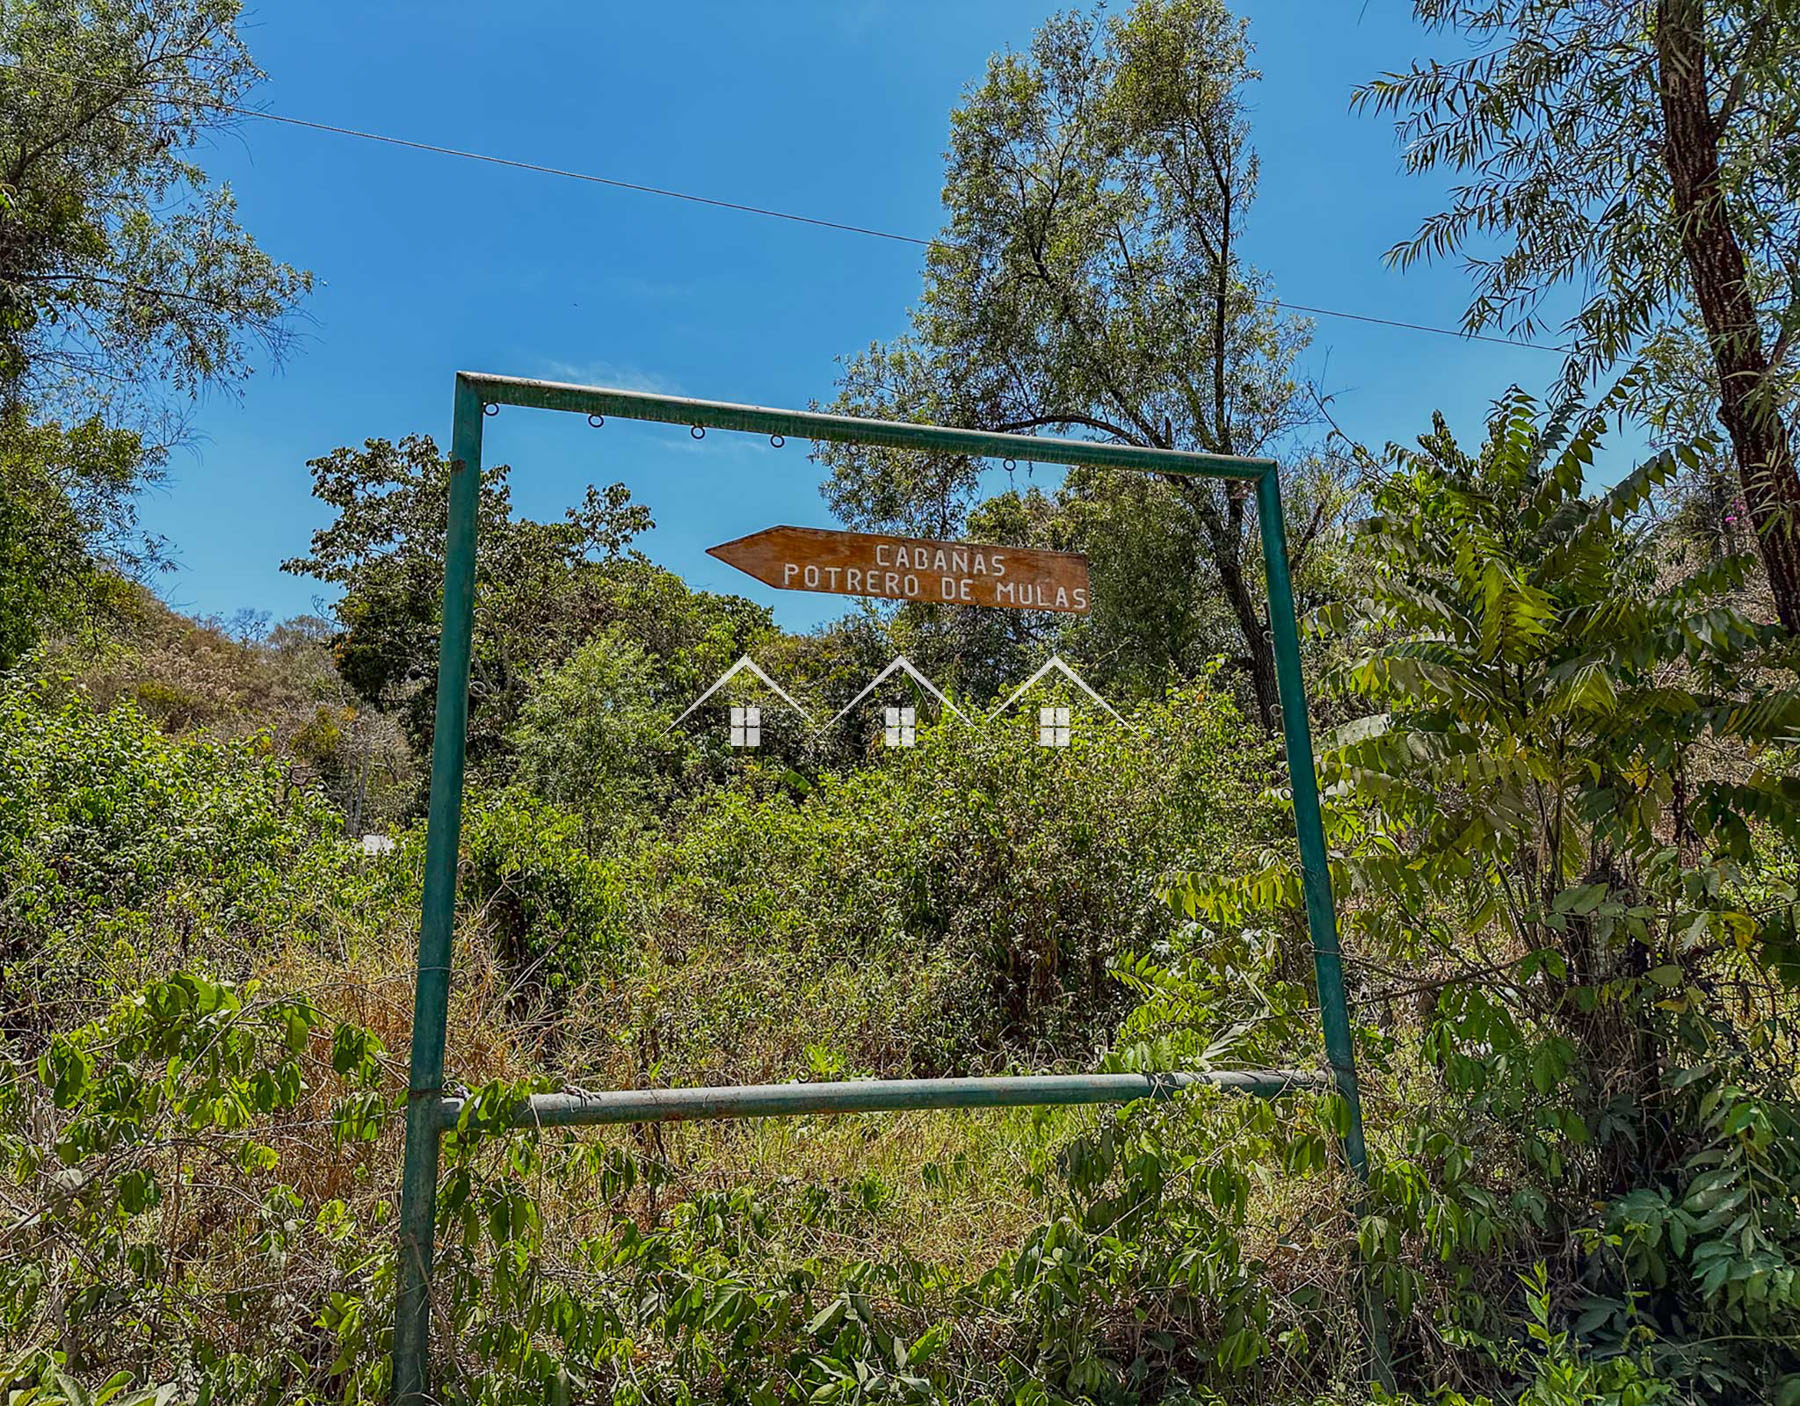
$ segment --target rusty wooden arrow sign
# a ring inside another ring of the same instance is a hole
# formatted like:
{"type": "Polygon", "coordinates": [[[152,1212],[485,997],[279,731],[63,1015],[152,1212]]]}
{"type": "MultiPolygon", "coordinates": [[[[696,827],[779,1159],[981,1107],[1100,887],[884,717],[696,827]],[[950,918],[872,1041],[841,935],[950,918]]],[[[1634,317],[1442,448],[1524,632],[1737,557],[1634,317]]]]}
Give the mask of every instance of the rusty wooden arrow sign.
{"type": "Polygon", "coordinates": [[[1087,558],[1078,554],[967,543],[905,538],[778,525],[708,549],[709,554],[777,588],[930,603],[1087,613],[1090,600],[1087,558]]]}

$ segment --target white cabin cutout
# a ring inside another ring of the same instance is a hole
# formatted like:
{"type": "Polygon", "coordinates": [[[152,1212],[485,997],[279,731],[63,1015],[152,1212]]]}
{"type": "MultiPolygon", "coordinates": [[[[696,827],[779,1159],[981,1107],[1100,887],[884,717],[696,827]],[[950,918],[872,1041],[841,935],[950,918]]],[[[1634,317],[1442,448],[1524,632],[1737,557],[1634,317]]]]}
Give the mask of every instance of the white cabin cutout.
{"type": "MultiPolygon", "coordinates": [[[[1015,705],[1021,698],[1052,675],[1059,675],[1077,688],[1114,719],[1127,726],[1124,718],[1058,655],[1054,655],[987,715],[987,721],[992,722],[1015,705]]],[[[1072,709],[1065,704],[1053,702],[1038,708],[1037,742],[1040,747],[1060,749],[1068,747],[1072,742],[1075,723],[1072,709]]]]}
{"type": "MultiPolygon", "coordinates": [[[[712,697],[739,675],[747,673],[769,690],[810,728],[812,720],[804,708],[772,679],[753,659],[747,655],[740,658],[704,691],[665,731],[673,729],[697,711],[712,697]]],[[[751,750],[760,748],[762,743],[763,709],[759,704],[731,703],[729,711],[727,742],[732,749],[751,750]]]]}
{"type": "MultiPolygon", "coordinates": [[[[818,729],[822,733],[837,725],[875,692],[883,683],[902,673],[936,700],[939,706],[967,725],[971,720],[953,703],[915,666],[902,653],[888,664],[836,714],[818,729]]],[[[909,749],[917,745],[917,708],[915,704],[896,704],[883,707],[883,745],[890,749],[909,749]]]]}

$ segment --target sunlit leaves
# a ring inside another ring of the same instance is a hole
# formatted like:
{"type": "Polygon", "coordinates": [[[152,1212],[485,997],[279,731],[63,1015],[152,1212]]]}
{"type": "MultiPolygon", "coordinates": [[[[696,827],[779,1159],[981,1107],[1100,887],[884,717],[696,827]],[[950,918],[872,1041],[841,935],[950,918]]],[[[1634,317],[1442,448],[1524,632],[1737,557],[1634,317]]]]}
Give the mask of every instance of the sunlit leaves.
{"type": "MultiPolygon", "coordinates": [[[[1455,173],[1446,204],[1388,252],[1397,266],[1461,256],[1474,284],[1463,325],[1532,339],[1557,332],[1568,393],[1633,359],[1648,359],[1656,373],[1630,377],[1595,409],[1599,417],[1630,407],[1667,440],[1713,430],[1715,417],[1730,430],[1738,493],[1762,543],[1780,618],[1792,629],[1797,609],[1792,570],[1794,504],[1800,500],[1788,430],[1797,379],[1791,346],[1800,314],[1800,166],[1791,157],[1800,109],[1800,17],[1791,5],[1763,0],[1686,0],[1653,4],[1622,0],[1416,0],[1413,9],[1427,23],[1468,39],[1473,55],[1385,74],[1357,91],[1356,106],[1392,115],[1410,171],[1455,173]]],[[[1621,513],[1646,491],[1668,463],[1620,495],[1621,513]]],[[[1550,501],[1568,490],[1567,462],[1545,480],[1550,501]]],[[[1580,460],[1592,431],[1584,426],[1569,447],[1580,460]]],[[[1709,535],[1736,513],[1705,512],[1709,535]]]]}
{"type": "MultiPolygon", "coordinates": [[[[952,115],[944,190],[947,226],[927,254],[923,291],[906,336],[846,359],[835,409],[854,413],[1239,455],[1268,454],[1317,417],[1299,365],[1311,327],[1278,307],[1269,279],[1247,261],[1244,240],[1259,175],[1247,117],[1253,73],[1244,24],[1219,0],[1143,0],[1112,13],[1057,13],[1040,26],[1028,50],[997,53],[952,115]]],[[[1221,483],[1192,479],[1124,488],[1125,475],[1072,475],[1055,500],[1059,527],[1095,556],[1097,656],[1145,653],[1150,683],[1192,672],[1184,637],[1204,631],[1251,655],[1261,702],[1272,708],[1271,665],[1257,607],[1253,512],[1221,483]],[[1175,543],[1172,570],[1159,556],[1175,543]]],[[[827,496],[840,516],[857,525],[944,535],[971,522],[980,490],[977,466],[964,458],[823,445],[827,496]]],[[[1342,503],[1341,464],[1323,455],[1287,464],[1291,514],[1316,506],[1312,524],[1295,534],[1297,558],[1342,503]]]]}
{"type": "Polygon", "coordinates": [[[236,33],[237,7],[212,0],[106,0],[77,6],[60,0],[9,0],[0,17],[0,168],[6,172],[5,199],[0,201],[0,386],[41,403],[71,402],[155,423],[168,389],[184,395],[231,384],[249,374],[253,345],[279,355],[292,335],[284,321],[312,285],[312,276],[269,257],[239,224],[231,191],[211,183],[194,158],[262,76],[236,33]]]}
{"type": "MultiPolygon", "coordinates": [[[[1448,1104],[1415,1134],[1423,1147],[1379,1149],[1358,1248],[1397,1305],[1417,1304],[1432,1282],[1407,1260],[1414,1246],[1437,1249],[1465,1283],[1476,1282],[1501,1234],[1595,1236],[1590,1193],[1626,1247],[1624,1264],[1600,1254],[1618,1306],[1642,1279],[1686,1296],[1683,1310],[1724,1326],[1800,1322],[1789,1288],[1800,1260],[1800,1221],[1778,1183],[1800,1172],[1778,1139],[1758,1144],[1758,1130],[1791,1119],[1791,1033],[1780,988],[1800,976],[1792,857],[1800,840],[1800,783],[1794,779],[1795,656],[1774,631],[1746,620],[1732,604],[1745,564],[1731,559],[1670,582],[1640,516],[1652,493],[1692,457],[1678,449],[1656,455],[1597,497],[1581,492],[1606,417],[1572,404],[1543,419],[1532,400],[1514,391],[1497,406],[1480,449],[1464,451],[1439,419],[1415,449],[1396,448],[1360,538],[1362,597],[1334,616],[1341,693],[1370,711],[1332,735],[1320,758],[1333,882],[1352,972],[1364,957],[1369,992],[1417,994],[1424,1010],[1421,1055],[1448,1104]],[[1693,1086],[1694,1106],[1655,1088],[1655,1063],[1704,1053],[1734,1070],[1693,1086]],[[1735,1156],[1761,1158],[1749,1196],[1715,1196],[1714,1165],[1735,1156]],[[1726,1099],[1742,1099],[1717,1145],[1688,1159],[1696,1126],[1726,1099]],[[1747,1035],[1719,990],[1756,992],[1771,1014],[1747,1035]],[[1743,1218],[1754,1195],[1769,1209],[1762,1220],[1743,1218]],[[1458,1135],[1487,1150],[1479,1159],[1455,1145],[1458,1135]],[[1517,1188],[1510,1208],[1493,1197],[1501,1185],[1517,1188]]],[[[1219,923],[1257,924],[1300,906],[1292,859],[1274,855],[1261,869],[1184,882],[1173,896],[1182,910],[1219,923]]],[[[1489,1305],[1468,1303],[1456,1315],[1466,1324],[1488,1322],[1489,1305]]]]}
{"type": "MultiPolygon", "coordinates": [[[[1630,353],[1684,289],[1678,226],[1666,214],[1671,207],[1654,50],[1645,7],[1629,4],[1580,5],[1561,0],[1422,0],[1415,8],[1428,23],[1467,33],[1480,52],[1448,63],[1420,63],[1369,82],[1357,93],[1358,106],[1394,116],[1408,169],[1464,172],[1449,209],[1426,217],[1416,234],[1389,252],[1398,264],[1465,254],[1497,235],[1500,248],[1479,250],[1470,261],[1476,290],[1465,322],[1473,330],[1496,325],[1527,335],[1545,330],[1544,303],[1558,285],[1590,273],[1586,300],[1563,330],[1574,333],[1582,366],[1592,369],[1630,353]]],[[[1793,16],[1765,14],[1767,7],[1729,1],[1707,7],[1709,60],[1740,99],[1720,120],[1725,183],[1746,231],[1760,225],[1756,253],[1776,269],[1793,246],[1795,172],[1775,154],[1796,107],[1790,73],[1796,40],[1793,16]]]]}
{"type": "Polygon", "coordinates": [[[121,578],[140,578],[152,572],[162,558],[162,543],[139,532],[134,497],[159,476],[159,460],[134,433],[110,429],[91,413],[68,425],[34,418],[22,404],[0,407],[0,667],[12,667],[47,631],[76,630],[107,614],[119,594],[121,578]]]}

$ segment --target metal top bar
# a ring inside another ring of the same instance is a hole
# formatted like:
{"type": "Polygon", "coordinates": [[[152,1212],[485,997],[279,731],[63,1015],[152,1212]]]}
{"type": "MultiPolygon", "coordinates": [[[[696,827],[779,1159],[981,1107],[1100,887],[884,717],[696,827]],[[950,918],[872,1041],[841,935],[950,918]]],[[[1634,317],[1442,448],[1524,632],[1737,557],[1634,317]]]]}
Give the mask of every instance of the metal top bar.
{"type": "Polygon", "coordinates": [[[1243,458],[1088,441],[966,429],[693,399],[625,389],[589,387],[539,380],[461,371],[457,380],[487,404],[508,405],[846,443],[857,443],[994,458],[1148,471],[1175,475],[1256,481],[1276,467],[1273,459],[1243,458]]]}
{"type": "MultiPolygon", "coordinates": [[[[834,1082],[559,1093],[533,1096],[518,1108],[512,1122],[521,1127],[654,1122],[909,1110],[1110,1103],[1169,1098],[1184,1089],[1204,1086],[1269,1098],[1300,1089],[1324,1087],[1319,1076],[1295,1069],[838,1081],[834,1082]]],[[[440,1103],[440,1122],[445,1129],[455,1127],[467,1100],[450,1096],[440,1103]]]]}

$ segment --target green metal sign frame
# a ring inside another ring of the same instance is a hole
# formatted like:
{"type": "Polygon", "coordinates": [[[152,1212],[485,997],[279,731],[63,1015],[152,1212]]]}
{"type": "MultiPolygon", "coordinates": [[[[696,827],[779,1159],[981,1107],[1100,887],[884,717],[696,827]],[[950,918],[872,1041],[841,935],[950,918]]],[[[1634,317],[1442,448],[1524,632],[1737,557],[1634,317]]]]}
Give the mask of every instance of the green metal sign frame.
{"type": "MultiPolygon", "coordinates": [[[[463,1102],[444,1093],[444,1058],[464,777],[484,416],[504,405],[812,440],[1238,481],[1253,486],[1258,506],[1279,697],[1328,1066],[1349,1115],[1342,1150],[1357,1178],[1368,1179],[1362,1119],[1294,612],[1277,464],[1272,461],[784,410],[464,372],[456,376],[443,607],[420,939],[412,1031],[393,1357],[393,1400],[400,1406],[430,1402],[429,1349],[435,1208],[441,1136],[456,1124],[463,1102]]],[[[1214,1074],[1094,1075],[878,1081],[534,1096],[516,1115],[520,1127],[886,1110],[1118,1102],[1165,1097],[1197,1083],[1269,1097],[1314,1080],[1293,1070],[1214,1074]]]]}

